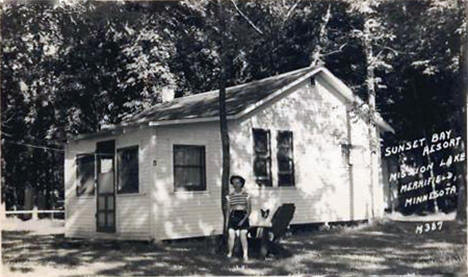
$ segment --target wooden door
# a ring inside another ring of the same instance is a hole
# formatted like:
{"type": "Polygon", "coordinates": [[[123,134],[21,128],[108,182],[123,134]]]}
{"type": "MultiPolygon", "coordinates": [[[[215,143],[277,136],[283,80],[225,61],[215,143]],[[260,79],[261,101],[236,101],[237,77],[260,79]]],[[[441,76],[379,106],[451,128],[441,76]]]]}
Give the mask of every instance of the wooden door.
{"type": "Polygon", "coordinates": [[[115,219],[115,141],[111,140],[97,143],[96,151],[97,185],[97,211],[96,216],[97,232],[115,232],[116,228],[115,219]]]}

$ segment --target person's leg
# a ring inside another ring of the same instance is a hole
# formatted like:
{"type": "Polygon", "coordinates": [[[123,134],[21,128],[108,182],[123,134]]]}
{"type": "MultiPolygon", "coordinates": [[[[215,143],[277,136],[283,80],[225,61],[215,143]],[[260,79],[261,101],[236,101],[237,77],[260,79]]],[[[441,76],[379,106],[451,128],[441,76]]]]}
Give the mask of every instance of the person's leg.
{"type": "Polygon", "coordinates": [[[248,260],[248,246],[247,233],[247,229],[246,231],[245,229],[240,231],[240,238],[243,252],[243,256],[244,260],[248,260]]]}
{"type": "Polygon", "coordinates": [[[229,229],[228,230],[228,252],[227,256],[229,257],[233,256],[232,255],[235,239],[235,230],[231,228],[229,229]]]}

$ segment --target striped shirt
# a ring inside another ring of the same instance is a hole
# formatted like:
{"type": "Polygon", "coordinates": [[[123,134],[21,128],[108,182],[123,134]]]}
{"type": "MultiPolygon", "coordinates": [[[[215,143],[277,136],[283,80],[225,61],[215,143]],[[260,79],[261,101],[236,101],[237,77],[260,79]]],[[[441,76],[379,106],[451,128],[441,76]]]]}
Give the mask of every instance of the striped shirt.
{"type": "Polygon", "coordinates": [[[235,192],[228,195],[227,194],[227,198],[229,202],[229,206],[231,209],[234,208],[243,208],[247,209],[248,204],[248,200],[249,196],[247,192],[235,193],[235,192]]]}

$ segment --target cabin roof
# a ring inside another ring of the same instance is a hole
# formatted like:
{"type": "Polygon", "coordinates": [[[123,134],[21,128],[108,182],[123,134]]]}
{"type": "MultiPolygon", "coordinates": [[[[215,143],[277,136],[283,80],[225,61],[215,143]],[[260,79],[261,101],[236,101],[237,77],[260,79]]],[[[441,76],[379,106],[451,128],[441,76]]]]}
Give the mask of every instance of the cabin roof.
{"type": "MultiPolygon", "coordinates": [[[[150,108],[125,119],[122,123],[127,124],[141,123],[150,121],[153,122],[169,120],[174,120],[219,117],[219,90],[214,90],[185,97],[176,98],[169,102],[157,104],[150,108]]],[[[239,114],[247,108],[257,103],[268,96],[303,76],[307,73],[313,71],[316,67],[308,67],[290,72],[243,84],[226,88],[226,108],[227,116],[233,116],[239,114]]]]}
{"type": "MultiPolygon", "coordinates": [[[[322,71],[327,79],[337,90],[346,99],[351,102],[355,102],[359,104],[363,102],[360,98],[353,94],[347,86],[324,67],[308,67],[251,82],[226,88],[226,110],[228,119],[234,119],[244,115],[282,94],[283,92],[322,71]]],[[[219,89],[184,97],[176,98],[171,101],[157,104],[146,110],[127,117],[118,125],[111,125],[104,129],[98,133],[77,136],[74,140],[78,140],[90,137],[115,134],[115,131],[123,128],[147,125],[151,126],[210,121],[214,121],[219,119],[219,89]]],[[[377,125],[386,131],[394,132],[391,126],[386,123],[377,112],[377,125]]]]}

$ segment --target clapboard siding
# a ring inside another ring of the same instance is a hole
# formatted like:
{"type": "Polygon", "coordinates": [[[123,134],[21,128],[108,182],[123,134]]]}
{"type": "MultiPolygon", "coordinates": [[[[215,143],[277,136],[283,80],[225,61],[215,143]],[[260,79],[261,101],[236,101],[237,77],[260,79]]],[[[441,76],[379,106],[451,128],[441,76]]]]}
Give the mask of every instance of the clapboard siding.
{"type": "Polygon", "coordinates": [[[153,168],[152,161],[155,155],[155,144],[154,129],[129,129],[125,133],[118,136],[103,137],[78,141],[69,143],[67,147],[65,162],[65,181],[66,195],[65,199],[66,215],[66,235],[70,237],[74,236],[79,237],[107,238],[147,240],[151,238],[151,229],[149,191],[154,181],[152,178],[152,172],[153,168]],[[76,166],[75,159],[78,154],[91,153],[95,151],[96,143],[100,141],[110,140],[115,138],[116,144],[116,149],[138,145],[139,149],[139,193],[135,194],[116,195],[116,233],[111,234],[97,233],[95,216],[96,210],[96,196],[76,197],[76,166]]]}
{"type": "Polygon", "coordinates": [[[343,99],[319,78],[314,82],[307,80],[291,90],[287,95],[247,116],[236,125],[230,129],[231,149],[231,164],[232,172],[237,172],[245,177],[247,181],[246,187],[253,196],[253,211],[251,219],[254,223],[258,219],[260,208],[274,210],[283,203],[294,203],[297,209],[292,224],[351,220],[351,189],[349,183],[349,168],[340,145],[348,142],[348,134],[346,122],[346,106],[343,99]],[[252,128],[261,128],[271,130],[271,148],[273,188],[259,188],[255,183],[253,168],[253,147],[252,128]],[[288,130],[293,132],[295,174],[296,184],[295,188],[277,187],[276,135],[278,131],[288,130]]]}
{"type": "Polygon", "coordinates": [[[136,237],[143,239],[148,239],[150,236],[151,229],[150,222],[150,215],[149,210],[150,204],[149,199],[149,195],[140,195],[136,196],[127,196],[121,197],[117,196],[116,203],[117,220],[116,221],[117,233],[124,234],[127,236],[131,236],[136,237]]]}
{"type": "Polygon", "coordinates": [[[156,181],[152,194],[153,211],[155,222],[154,236],[159,239],[171,239],[200,236],[222,233],[222,217],[220,196],[221,178],[221,148],[219,132],[219,125],[215,123],[199,123],[195,124],[158,127],[156,131],[156,155],[158,163],[153,177],[156,181]],[[203,192],[175,192],[173,177],[173,144],[205,145],[206,174],[207,190],[203,192]]]}
{"type": "Polygon", "coordinates": [[[76,198],[69,199],[66,212],[66,227],[65,232],[66,236],[70,236],[75,233],[81,233],[83,234],[88,233],[90,234],[96,231],[96,225],[95,214],[96,202],[95,198],[86,197],[82,197],[78,198],[74,197],[76,198]]]}

